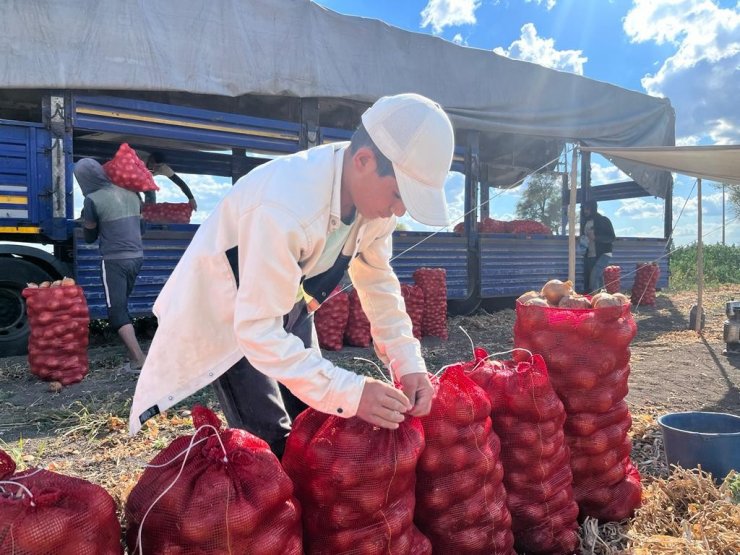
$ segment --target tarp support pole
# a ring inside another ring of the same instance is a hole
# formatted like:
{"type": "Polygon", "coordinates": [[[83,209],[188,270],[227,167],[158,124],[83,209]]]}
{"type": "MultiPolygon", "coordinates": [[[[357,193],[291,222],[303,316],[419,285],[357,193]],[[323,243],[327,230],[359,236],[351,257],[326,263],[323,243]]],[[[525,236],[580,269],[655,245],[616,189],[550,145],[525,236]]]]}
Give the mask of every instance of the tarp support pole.
{"type": "Polygon", "coordinates": [[[575,229],[576,223],[576,199],[578,183],[577,174],[578,148],[574,147],[572,154],[572,163],[570,188],[569,209],[569,240],[568,279],[575,285],[576,262],[575,264],[576,248],[576,233],[575,229]]]}
{"type": "Polygon", "coordinates": [[[697,270],[698,292],[695,321],[695,329],[697,333],[701,333],[703,285],[704,278],[703,273],[703,251],[702,228],[702,178],[697,178],[697,189],[698,201],[697,205],[698,213],[698,230],[697,253],[697,270]]]}
{"type": "MultiPolygon", "coordinates": [[[[670,238],[673,232],[672,211],[672,201],[673,189],[672,185],[667,188],[665,197],[664,212],[664,237],[667,241],[670,238]]],[[[668,244],[666,248],[668,251],[668,244]]]]}
{"type": "Polygon", "coordinates": [[[585,151],[581,151],[580,154],[581,176],[581,182],[580,182],[582,197],[580,202],[584,202],[588,200],[592,200],[591,181],[591,152],[585,151]]]}

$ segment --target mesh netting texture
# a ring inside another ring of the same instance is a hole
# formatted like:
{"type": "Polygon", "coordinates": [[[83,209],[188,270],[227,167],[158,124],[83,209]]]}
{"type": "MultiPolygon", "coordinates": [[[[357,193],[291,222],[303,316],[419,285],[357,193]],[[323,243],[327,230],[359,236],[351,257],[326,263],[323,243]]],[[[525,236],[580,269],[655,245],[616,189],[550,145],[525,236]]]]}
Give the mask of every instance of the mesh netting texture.
{"type": "Polygon", "coordinates": [[[542,357],[536,354],[528,361],[492,361],[484,349],[475,349],[475,361],[467,365],[468,375],[488,393],[492,406],[492,420],[494,430],[501,440],[501,458],[504,468],[504,483],[508,494],[507,503],[512,516],[512,525],[517,551],[534,554],[571,554],[578,546],[578,506],[574,499],[568,449],[563,429],[566,416],[564,407],[550,383],[546,366],[542,357]]]}
{"type": "Polygon", "coordinates": [[[114,157],[103,165],[104,170],[111,182],[120,187],[136,192],[156,191],[160,189],[155,182],[151,173],[147,168],[144,162],[138,157],[136,153],[127,143],[122,143],[114,157]]]}
{"type": "Polygon", "coordinates": [[[370,346],[372,340],[370,323],[362,307],[357,290],[352,290],[349,296],[349,308],[348,319],[344,335],[345,343],[352,346],[362,347],[366,347],[370,346]]]}
{"type": "Polygon", "coordinates": [[[423,336],[422,326],[423,328],[424,304],[424,293],[420,286],[414,285],[402,284],[401,290],[407,313],[412,321],[413,334],[416,339],[421,339],[423,336]]]}
{"type": "MultiPolygon", "coordinates": [[[[636,334],[637,328],[628,304],[590,309],[571,309],[517,304],[514,332],[515,346],[543,356],[549,372],[550,381],[567,411],[564,429],[569,450],[574,492],[582,517],[589,516],[602,520],[616,521],[629,517],[641,503],[641,485],[639,475],[630,460],[631,442],[628,433],[631,426],[631,417],[624,400],[628,392],[630,343],[636,334]]],[[[516,360],[526,360],[529,355],[518,352],[513,355],[516,360]]]]}
{"type": "Polygon", "coordinates": [[[491,425],[491,405],[485,391],[465,375],[464,365],[458,364],[447,368],[439,379],[435,381],[435,393],[430,414],[422,419],[426,442],[417,471],[417,505],[415,520],[420,530],[431,540],[435,554],[487,554],[506,555],[513,554],[514,541],[511,529],[511,516],[506,504],[506,491],[502,482],[504,469],[500,459],[500,442],[491,425]]]}
{"type": "Polygon", "coordinates": [[[424,298],[424,310],[422,322],[422,336],[431,336],[448,339],[447,316],[447,299],[446,270],[442,268],[420,268],[413,272],[414,283],[423,290],[424,298]]]}
{"type": "Polygon", "coordinates": [[[211,410],[196,406],[192,409],[195,435],[178,437],[152,460],[126,500],[127,544],[131,554],[220,555],[226,553],[244,553],[265,555],[302,554],[301,512],[299,504],[293,495],[293,485],[266,442],[241,429],[221,429],[221,422],[211,410]]]}
{"type": "Polygon", "coordinates": [[[631,301],[634,306],[645,305],[654,306],[656,299],[656,288],[657,282],[660,276],[660,267],[654,262],[652,263],[640,263],[636,264],[636,273],[631,294],[631,301]]]}
{"type": "Polygon", "coordinates": [[[342,350],[344,338],[349,316],[349,297],[347,293],[341,291],[338,287],[331,294],[327,300],[320,305],[319,309],[314,312],[314,323],[320,347],[324,349],[333,351],[342,350]]]}
{"type": "Polygon", "coordinates": [[[296,494],[303,508],[304,548],[307,555],[418,555],[431,555],[431,543],[413,525],[417,460],[424,447],[423,429],[418,418],[409,417],[395,430],[378,428],[355,417],[348,419],[325,414],[309,408],[298,416],[293,425],[282,460],[284,468],[296,485],[296,494]]]}
{"type": "Polygon", "coordinates": [[[25,288],[21,294],[25,297],[31,333],[29,338],[28,359],[31,373],[44,380],[57,381],[66,386],[81,381],[88,372],[89,311],[82,288],[76,285],[56,285],[51,287],[41,287],[25,288]]]}
{"type": "Polygon", "coordinates": [[[604,285],[607,292],[611,294],[617,293],[621,291],[621,266],[611,265],[604,268],[603,275],[604,285]]]}
{"type": "Polygon", "coordinates": [[[16,555],[123,555],[123,550],[120,539],[121,531],[114,500],[102,487],[81,479],[39,469],[30,469],[15,474],[15,465],[7,453],[0,451],[0,553],[16,555]]]}

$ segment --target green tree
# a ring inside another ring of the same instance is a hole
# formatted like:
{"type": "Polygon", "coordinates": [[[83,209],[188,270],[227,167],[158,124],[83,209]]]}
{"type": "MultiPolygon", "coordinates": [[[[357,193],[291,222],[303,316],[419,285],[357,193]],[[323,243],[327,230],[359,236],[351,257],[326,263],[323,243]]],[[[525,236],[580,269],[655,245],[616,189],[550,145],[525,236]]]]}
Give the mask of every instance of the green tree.
{"type": "Polygon", "coordinates": [[[554,232],[558,233],[561,220],[562,197],[561,190],[561,182],[558,174],[550,173],[533,174],[528,178],[526,188],[516,206],[516,217],[522,219],[529,219],[541,222],[551,228],[554,232]]]}
{"type": "MultiPolygon", "coordinates": [[[[731,206],[737,216],[740,216],[740,184],[731,184],[727,183],[724,184],[725,188],[726,199],[727,203],[731,206]]],[[[718,187],[721,189],[721,185],[718,187]]]]}

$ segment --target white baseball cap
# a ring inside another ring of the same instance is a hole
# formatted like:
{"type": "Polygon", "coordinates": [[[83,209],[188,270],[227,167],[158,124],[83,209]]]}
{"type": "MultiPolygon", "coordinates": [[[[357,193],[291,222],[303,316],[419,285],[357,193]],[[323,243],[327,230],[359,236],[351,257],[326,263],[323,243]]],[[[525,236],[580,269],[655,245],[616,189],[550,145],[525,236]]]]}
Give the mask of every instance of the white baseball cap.
{"type": "Polygon", "coordinates": [[[421,223],[432,226],[444,226],[449,224],[447,205],[444,190],[444,185],[452,162],[454,146],[454,132],[449,118],[438,104],[423,96],[411,93],[379,98],[362,116],[362,122],[368,134],[381,153],[392,162],[402,201],[411,216],[421,223]]]}

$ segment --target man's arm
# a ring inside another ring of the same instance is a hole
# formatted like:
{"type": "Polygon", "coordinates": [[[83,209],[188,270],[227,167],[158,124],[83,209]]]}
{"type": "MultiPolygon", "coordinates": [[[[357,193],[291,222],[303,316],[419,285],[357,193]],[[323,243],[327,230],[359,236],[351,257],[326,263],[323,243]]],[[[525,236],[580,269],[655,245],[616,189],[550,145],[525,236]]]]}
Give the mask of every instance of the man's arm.
{"type": "Polygon", "coordinates": [[[182,191],[188,199],[190,205],[197,211],[197,204],[191,191],[187,184],[174,172],[168,178],[177,185],[182,191]]]}
{"type": "Polygon", "coordinates": [[[86,197],[84,201],[82,213],[83,225],[83,234],[86,243],[92,243],[96,241],[99,235],[98,218],[94,204],[90,198],[86,197]]]}
{"type": "Polygon", "coordinates": [[[594,229],[595,235],[595,241],[603,243],[613,243],[616,237],[613,226],[609,218],[603,216],[595,221],[594,229]]]}

